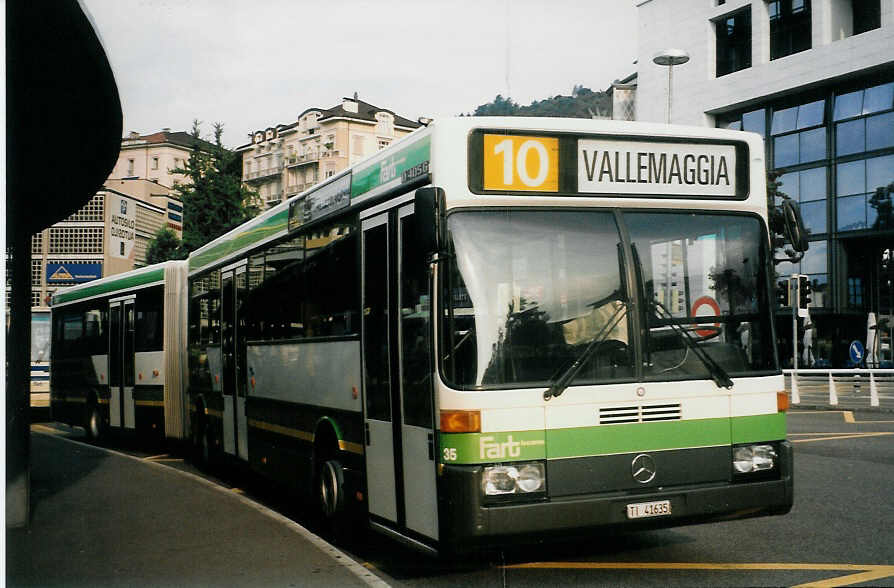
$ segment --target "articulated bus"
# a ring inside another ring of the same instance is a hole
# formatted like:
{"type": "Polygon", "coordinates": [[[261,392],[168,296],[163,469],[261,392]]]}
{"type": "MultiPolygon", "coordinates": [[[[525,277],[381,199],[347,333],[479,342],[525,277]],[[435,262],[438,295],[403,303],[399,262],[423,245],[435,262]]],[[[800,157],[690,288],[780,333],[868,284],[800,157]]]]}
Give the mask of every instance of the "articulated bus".
{"type": "Polygon", "coordinates": [[[424,551],[442,552],[589,533],[600,527],[654,527],[789,512],[793,501],[792,448],[786,438],[787,399],[777,359],[772,316],[773,248],[768,230],[764,151],[759,135],[724,130],[574,119],[467,118],[438,121],[202,247],[189,255],[189,402],[191,434],[203,457],[239,460],[263,475],[311,491],[334,525],[344,524],[344,514],[358,507],[373,528],[424,551]]]}
{"type": "Polygon", "coordinates": [[[186,296],[187,262],[170,261],[56,291],[52,299],[52,373],[50,399],[51,415],[57,421],[85,428],[89,438],[101,438],[107,431],[128,432],[151,438],[185,439],[187,429],[185,399],[186,296]]]}

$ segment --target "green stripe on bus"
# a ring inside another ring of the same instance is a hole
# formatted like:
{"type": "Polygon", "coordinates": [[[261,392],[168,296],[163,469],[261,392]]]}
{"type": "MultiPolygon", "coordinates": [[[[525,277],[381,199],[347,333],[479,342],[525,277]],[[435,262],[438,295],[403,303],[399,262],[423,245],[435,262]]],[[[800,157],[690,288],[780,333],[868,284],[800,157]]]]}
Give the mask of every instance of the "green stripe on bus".
{"type": "Polygon", "coordinates": [[[547,430],[547,446],[549,459],[584,456],[667,450],[691,447],[705,447],[730,444],[730,423],[728,418],[710,418],[708,419],[682,420],[662,422],[639,423],[547,430]]]}
{"type": "Polygon", "coordinates": [[[189,271],[200,269],[224,258],[233,253],[237,252],[286,230],[288,217],[288,207],[259,222],[231,235],[220,238],[206,250],[191,255],[189,259],[189,271]]]}
{"type": "Polygon", "coordinates": [[[441,461],[445,463],[486,463],[502,461],[536,460],[545,458],[545,446],[544,431],[532,431],[499,432],[489,433],[440,433],[441,461]]]}
{"type": "Polygon", "coordinates": [[[467,464],[566,458],[717,446],[740,443],[779,440],[785,438],[786,426],[784,412],[764,415],[729,418],[715,418],[647,423],[639,423],[556,429],[541,431],[524,431],[477,433],[440,433],[440,458],[442,462],[467,464]]]}
{"type": "Polygon", "coordinates": [[[72,292],[61,292],[55,295],[53,299],[53,304],[56,305],[122,290],[124,290],[157,282],[162,282],[164,278],[164,268],[158,269],[90,286],[85,287],[72,292]]]}
{"type": "Polygon", "coordinates": [[[352,171],[351,195],[352,200],[380,186],[395,180],[403,181],[402,174],[414,167],[430,160],[430,134],[410,144],[391,155],[364,168],[352,171]]]}
{"type": "Polygon", "coordinates": [[[786,435],[786,414],[781,412],[771,414],[737,417],[732,419],[731,427],[733,443],[745,443],[784,439],[786,435]]]}

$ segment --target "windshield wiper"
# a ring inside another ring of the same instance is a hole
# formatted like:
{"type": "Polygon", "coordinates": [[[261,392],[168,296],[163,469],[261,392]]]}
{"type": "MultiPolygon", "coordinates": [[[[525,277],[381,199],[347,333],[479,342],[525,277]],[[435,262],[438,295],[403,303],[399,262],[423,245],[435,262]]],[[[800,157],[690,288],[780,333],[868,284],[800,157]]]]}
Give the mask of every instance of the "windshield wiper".
{"type": "MultiPolygon", "coordinates": [[[[720,387],[727,388],[732,388],[734,384],[727,372],[702,348],[698,344],[688,331],[676,322],[672,314],[664,305],[656,300],[652,300],[651,303],[654,308],[663,312],[662,318],[668,320],[667,324],[701,361],[707,369],[713,381],[720,387]]],[[[660,314],[656,311],[656,315],[660,314]]]]}
{"type": "MultiPolygon", "coordinates": [[[[625,304],[616,308],[614,312],[600,331],[591,341],[586,348],[562,374],[544,392],[543,396],[544,400],[561,395],[575,378],[577,374],[617,325],[626,314],[627,305],[625,304]]],[[[605,299],[589,305],[598,308],[609,301],[619,299],[619,294],[617,291],[605,299]]]]}

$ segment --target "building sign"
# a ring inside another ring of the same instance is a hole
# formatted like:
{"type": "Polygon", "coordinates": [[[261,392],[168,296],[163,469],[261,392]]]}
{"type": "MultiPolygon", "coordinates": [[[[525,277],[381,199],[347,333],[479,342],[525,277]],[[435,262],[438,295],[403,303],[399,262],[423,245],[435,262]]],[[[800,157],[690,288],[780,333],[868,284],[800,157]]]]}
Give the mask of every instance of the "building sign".
{"type": "Polygon", "coordinates": [[[735,197],[737,193],[737,181],[736,149],[734,145],[695,143],[640,142],[602,139],[579,139],[578,144],[578,193],[642,194],[695,197],[735,197]]]}
{"type": "Polygon", "coordinates": [[[107,245],[106,252],[109,257],[123,259],[134,259],[136,203],[129,198],[108,192],[106,197],[107,209],[106,229],[107,233],[107,245]]]}
{"type": "Polygon", "coordinates": [[[88,282],[102,277],[102,263],[47,263],[45,272],[47,284],[67,284],[88,282]]]}

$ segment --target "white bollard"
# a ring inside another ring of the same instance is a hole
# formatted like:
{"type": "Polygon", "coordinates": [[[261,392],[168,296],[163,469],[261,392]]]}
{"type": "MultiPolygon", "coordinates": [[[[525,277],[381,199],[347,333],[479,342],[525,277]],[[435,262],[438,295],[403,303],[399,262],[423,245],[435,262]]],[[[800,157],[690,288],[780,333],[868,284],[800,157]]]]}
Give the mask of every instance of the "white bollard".
{"type": "Polygon", "coordinates": [[[870,372],[870,400],[871,406],[875,407],[879,407],[879,400],[877,384],[873,372],[870,372]]]}
{"type": "Polygon", "coordinates": [[[800,404],[800,397],[798,388],[797,377],[796,373],[793,372],[791,375],[791,386],[792,404],[800,404]]]}
{"type": "Polygon", "coordinates": [[[831,370],[829,373],[829,399],[830,405],[837,406],[838,404],[838,397],[835,383],[831,370]]]}

